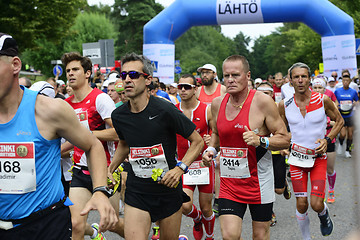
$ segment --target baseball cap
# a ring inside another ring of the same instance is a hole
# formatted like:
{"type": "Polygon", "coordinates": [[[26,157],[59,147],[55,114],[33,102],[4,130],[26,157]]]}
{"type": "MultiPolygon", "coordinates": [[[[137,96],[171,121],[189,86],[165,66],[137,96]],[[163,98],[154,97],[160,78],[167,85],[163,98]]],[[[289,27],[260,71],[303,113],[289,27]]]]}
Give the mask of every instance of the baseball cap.
{"type": "Polygon", "coordinates": [[[0,33],[0,55],[13,56],[11,57],[18,56],[18,47],[15,39],[13,37],[9,35],[4,33],[0,33]]]}
{"type": "Polygon", "coordinates": [[[329,82],[335,81],[334,77],[329,77],[328,79],[328,83],[329,82]]]}
{"type": "Polygon", "coordinates": [[[64,86],[65,84],[66,83],[62,80],[58,80],[56,81],[59,86],[64,86]]]}
{"type": "Polygon", "coordinates": [[[204,69],[205,69],[211,70],[216,73],[217,71],[216,72],[216,67],[214,65],[210,64],[207,64],[203,65],[204,66],[198,68],[197,71],[200,72],[204,69]]]}
{"type": "Polygon", "coordinates": [[[177,83],[172,83],[169,85],[175,88],[177,88],[178,83],[177,85],[177,83]]]}
{"type": "Polygon", "coordinates": [[[114,72],[110,74],[107,79],[109,82],[109,83],[113,82],[117,82],[115,81],[120,78],[119,74],[115,72],[114,72]]]}
{"type": "Polygon", "coordinates": [[[255,80],[255,84],[260,83],[262,83],[262,79],[260,78],[256,78],[255,80]]]}
{"type": "Polygon", "coordinates": [[[40,94],[53,98],[55,98],[55,91],[53,86],[45,81],[39,81],[35,83],[30,87],[30,90],[36,91],[40,94]]]}

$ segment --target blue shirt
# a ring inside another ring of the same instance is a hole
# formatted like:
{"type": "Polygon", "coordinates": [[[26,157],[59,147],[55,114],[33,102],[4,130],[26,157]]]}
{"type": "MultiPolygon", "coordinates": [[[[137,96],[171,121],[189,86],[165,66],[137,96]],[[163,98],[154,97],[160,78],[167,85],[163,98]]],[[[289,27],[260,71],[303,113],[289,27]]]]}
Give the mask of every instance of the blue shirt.
{"type": "Polygon", "coordinates": [[[349,109],[345,109],[340,106],[345,106],[347,101],[355,102],[358,101],[358,95],[355,89],[350,88],[346,90],[342,87],[335,90],[335,95],[339,103],[339,110],[343,118],[348,118],[352,116],[353,114],[352,107],[349,109]]]}
{"type": "Polygon", "coordinates": [[[164,98],[168,99],[170,102],[171,100],[169,96],[168,93],[165,92],[159,89],[156,93],[156,95],[157,95],[164,98]]]}
{"type": "MultiPolygon", "coordinates": [[[[16,150],[14,154],[14,160],[18,159],[22,161],[31,161],[28,159],[35,159],[36,190],[28,192],[17,192],[16,194],[0,193],[0,219],[4,220],[25,218],[32,213],[46,208],[62,199],[64,195],[64,190],[61,181],[60,146],[60,138],[49,140],[45,139],[39,132],[35,119],[35,103],[38,92],[27,89],[22,86],[21,87],[24,92],[21,103],[14,117],[8,122],[4,124],[0,124],[0,144],[6,146],[12,146],[20,145],[24,148],[29,145],[34,147],[34,151],[35,155],[30,158],[28,156],[32,148],[27,149],[27,151],[23,152],[16,150]]],[[[16,176],[16,171],[5,171],[3,167],[0,176],[11,175],[16,176]]],[[[0,158],[2,166],[7,158],[6,157],[2,156],[0,158]]]]}

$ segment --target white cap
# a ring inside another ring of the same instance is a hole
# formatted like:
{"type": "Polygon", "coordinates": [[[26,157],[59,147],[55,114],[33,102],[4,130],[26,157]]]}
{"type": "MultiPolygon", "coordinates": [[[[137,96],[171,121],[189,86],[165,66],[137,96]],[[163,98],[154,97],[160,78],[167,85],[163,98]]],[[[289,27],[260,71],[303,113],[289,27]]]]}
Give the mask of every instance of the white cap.
{"type": "Polygon", "coordinates": [[[329,77],[328,79],[328,83],[329,82],[335,81],[334,77],[329,77]]]}
{"type": "Polygon", "coordinates": [[[65,82],[62,80],[58,80],[56,81],[58,85],[59,84],[61,86],[65,85],[65,82]]]}
{"type": "Polygon", "coordinates": [[[262,79],[260,78],[256,78],[255,80],[255,84],[260,83],[258,84],[262,83],[262,79]]]}
{"type": "Polygon", "coordinates": [[[110,74],[107,79],[109,82],[109,83],[113,82],[117,82],[115,81],[120,78],[119,74],[115,72],[114,72],[110,74]]]}
{"type": "Polygon", "coordinates": [[[204,69],[205,69],[211,70],[216,73],[217,71],[216,72],[216,67],[214,65],[210,64],[207,64],[203,65],[204,66],[198,68],[197,71],[200,72],[204,69]]]}
{"type": "Polygon", "coordinates": [[[45,95],[52,98],[55,98],[55,91],[53,86],[45,81],[39,81],[35,83],[30,87],[30,91],[31,90],[39,92],[39,94],[45,95]]]}
{"type": "Polygon", "coordinates": [[[172,83],[169,85],[175,88],[177,88],[178,83],[177,85],[177,83],[172,83]]]}

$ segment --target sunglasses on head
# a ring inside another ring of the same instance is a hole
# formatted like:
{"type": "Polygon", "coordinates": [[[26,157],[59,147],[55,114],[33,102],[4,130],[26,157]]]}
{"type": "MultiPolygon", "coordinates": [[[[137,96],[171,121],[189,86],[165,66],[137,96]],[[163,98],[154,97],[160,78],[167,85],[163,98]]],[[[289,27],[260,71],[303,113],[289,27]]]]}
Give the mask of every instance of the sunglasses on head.
{"type": "Polygon", "coordinates": [[[124,71],[120,73],[120,76],[122,80],[125,80],[127,75],[130,75],[128,76],[132,79],[138,79],[142,74],[145,77],[149,76],[149,74],[137,72],[138,71],[130,71],[128,72],[124,71]]]}
{"type": "Polygon", "coordinates": [[[195,85],[185,83],[183,84],[178,84],[178,86],[177,86],[179,90],[182,90],[183,87],[185,90],[189,90],[195,87],[195,85]]]}

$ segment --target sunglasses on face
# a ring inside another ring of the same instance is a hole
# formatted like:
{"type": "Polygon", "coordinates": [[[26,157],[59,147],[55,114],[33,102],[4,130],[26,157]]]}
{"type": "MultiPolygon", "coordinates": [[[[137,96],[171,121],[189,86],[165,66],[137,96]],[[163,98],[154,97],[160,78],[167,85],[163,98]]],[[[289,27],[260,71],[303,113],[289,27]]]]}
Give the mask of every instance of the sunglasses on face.
{"type": "Polygon", "coordinates": [[[179,90],[182,90],[183,87],[185,90],[189,90],[195,87],[195,85],[189,84],[178,84],[178,86],[177,86],[179,90]]]}
{"type": "Polygon", "coordinates": [[[145,77],[149,76],[149,74],[137,72],[138,71],[130,71],[128,72],[124,71],[120,73],[120,76],[122,80],[125,80],[127,75],[130,75],[128,76],[132,79],[138,79],[141,75],[145,77]]]}

